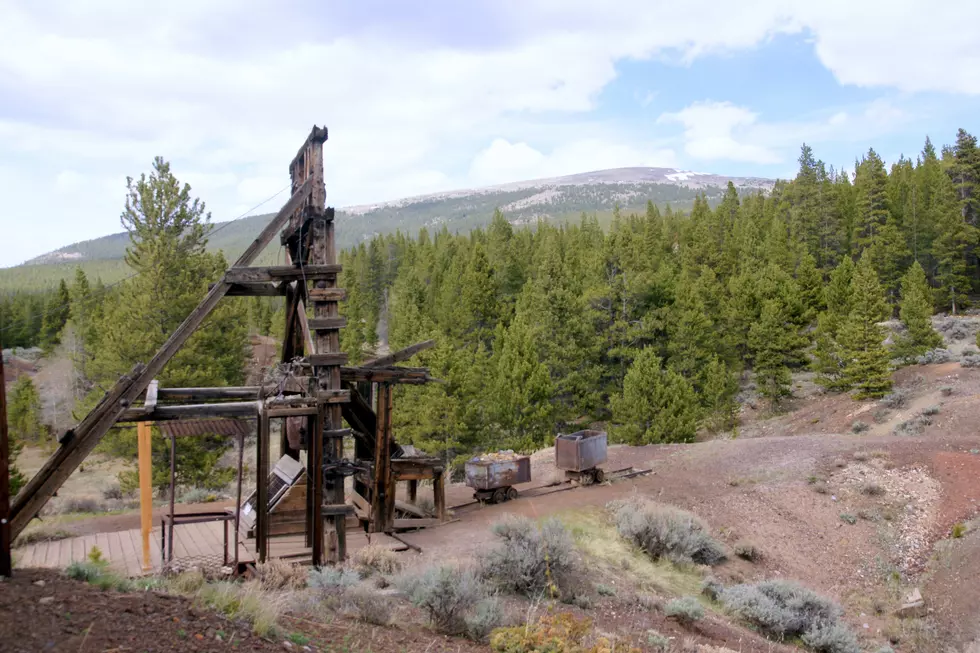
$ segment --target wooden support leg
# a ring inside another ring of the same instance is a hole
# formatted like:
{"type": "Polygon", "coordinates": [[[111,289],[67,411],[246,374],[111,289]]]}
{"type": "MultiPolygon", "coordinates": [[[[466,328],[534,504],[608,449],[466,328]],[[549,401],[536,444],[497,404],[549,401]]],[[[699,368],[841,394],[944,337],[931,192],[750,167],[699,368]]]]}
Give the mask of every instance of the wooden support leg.
{"type": "Polygon", "coordinates": [[[418,481],[413,479],[407,482],[408,488],[408,499],[410,504],[416,505],[417,501],[418,481]]]}
{"type": "Polygon", "coordinates": [[[270,448],[270,419],[264,408],[260,411],[259,420],[257,451],[256,480],[257,485],[256,496],[256,520],[255,524],[256,540],[256,546],[259,562],[265,562],[268,554],[268,486],[270,448]]]}
{"type": "Polygon", "coordinates": [[[309,521],[310,527],[307,533],[312,545],[312,565],[318,567],[323,564],[324,556],[324,525],[322,511],[324,492],[323,460],[324,450],[324,441],[323,434],[327,408],[325,404],[319,404],[314,427],[309,437],[308,456],[312,475],[308,477],[308,494],[312,508],[309,521]]]}
{"type": "Polygon", "coordinates": [[[445,479],[444,472],[437,472],[433,480],[434,505],[437,518],[441,521],[445,521],[446,517],[445,484],[445,479]]]}
{"type": "Polygon", "coordinates": [[[152,526],[152,467],[151,426],[145,422],[139,422],[137,426],[138,442],[138,461],[140,492],[142,551],[142,571],[149,571],[152,567],[150,548],[150,538],[152,526]]]}

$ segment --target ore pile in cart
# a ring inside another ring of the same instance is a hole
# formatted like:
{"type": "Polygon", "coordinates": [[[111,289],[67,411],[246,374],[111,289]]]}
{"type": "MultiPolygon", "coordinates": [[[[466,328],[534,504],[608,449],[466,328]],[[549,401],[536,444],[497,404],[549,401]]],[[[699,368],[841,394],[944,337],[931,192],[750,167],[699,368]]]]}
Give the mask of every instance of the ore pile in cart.
{"type": "Polygon", "coordinates": [[[605,481],[605,471],[597,466],[607,461],[607,432],[595,430],[582,430],[569,434],[563,434],[556,437],[555,444],[555,462],[557,469],[565,471],[565,480],[574,481],[582,485],[590,485],[594,483],[601,483],[605,481]]]}
{"type": "Polygon", "coordinates": [[[474,499],[484,503],[499,503],[514,499],[519,495],[514,485],[530,482],[531,478],[530,457],[509,451],[503,451],[475,456],[465,463],[465,475],[466,485],[474,489],[474,499]]]}

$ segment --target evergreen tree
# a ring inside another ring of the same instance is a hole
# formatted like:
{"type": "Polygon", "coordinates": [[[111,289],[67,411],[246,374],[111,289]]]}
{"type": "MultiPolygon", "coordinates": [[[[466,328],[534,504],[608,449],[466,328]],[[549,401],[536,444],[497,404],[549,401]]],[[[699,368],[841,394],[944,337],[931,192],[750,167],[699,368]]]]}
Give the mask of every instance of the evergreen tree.
{"type": "Polygon", "coordinates": [[[71,300],[67,284],[64,279],[60,279],[57,291],[50,296],[45,308],[41,330],[41,345],[48,350],[59,343],[60,335],[69,317],[70,305],[71,300]]]}
{"type": "Polygon", "coordinates": [[[939,347],[943,344],[943,338],[933,327],[931,322],[932,306],[930,291],[923,268],[916,261],[902,279],[902,295],[900,313],[905,332],[898,340],[894,349],[895,355],[909,361],[931,349],[939,347]]]}
{"type": "Polygon", "coordinates": [[[935,217],[937,235],[934,242],[934,257],[937,263],[936,278],[939,288],[936,294],[938,307],[950,310],[955,315],[961,309],[967,306],[967,296],[971,282],[969,273],[968,252],[977,244],[977,229],[963,218],[961,206],[957,202],[955,189],[951,180],[943,175],[932,199],[932,212],[935,217]]]}
{"type": "Polygon", "coordinates": [[[856,390],[856,398],[862,399],[884,396],[892,386],[890,363],[891,355],[884,343],[884,332],[878,323],[886,316],[887,308],[882,289],[872,265],[870,256],[865,253],[855,268],[851,284],[851,310],[840,331],[839,340],[844,367],[842,375],[847,386],[856,390]]]}
{"type": "Polygon", "coordinates": [[[515,449],[532,451],[546,445],[554,433],[553,408],[550,401],[554,391],[547,366],[540,361],[533,329],[519,312],[506,330],[498,325],[496,341],[497,345],[492,362],[492,398],[494,423],[498,425],[504,441],[515,449]]]}
{"type": "Polygon", "coordinates": [[[784,308],[778,300],[767,300],[763,307],[760,320],[753,325],[749,333],[749,344],[754,360],[753,371],[757,386],[761,395],[770,401],[771,406],[774,410],[781,400],[791,394],[792,381],[789,364],[794,357],[792,335],[794,327],[787,318],[784,308]]]}
{"type": "Polygon", "coordinates": [[[854,273],[854,264],[850,256],[845,256],[831,274],[830,279],[825,289],[825,298],[826,310],[819,314],[814,335],[815,344],[811,369],[817,373],[816,382],[829,390],[841,391],[849,387],[843,376],[845,364],[838,337],[842,325],[851,311],[852,304],[851,285],[854,273]]]}
{"type": "MultiPolygon", "coordinates": [[[[200,199],[191,199],[189,184],[180,185],[167,162],[157,156],[150,177],[143,173],[139,180],[127,179],[127,197],[121,221],[131,237],[125,260],[138,274],[120,286],[113,302],[105,301],[105,314],[99,324],[99,345],[92,366],[94,376],[109,385],[138,361],[147,362],[207,293],[209,283],[217,280],[227,267],[223,254],[205,252],[210,217],[200,199]]],[[[179,387],[241,385],[247,353],[247,312],[242,302],[222,301],[158,376],[162,385],[179,387]]],[[[217,461],[230,443],[214,436],[183,439],[178,448],[178,478],[191,483],[216,483],[228,474],[217,470],[217,461]]],[[[135,454],[135,434],[129,429],[106,437],[105,446],[116,453],[135,454]]],[[[161,450],[154,449],[155,480],[166,479],[169,455],[161,441],[161,450]]]]}
{"type": "Polygon", "coordinates": [[[887,195],[887,172],[883,162],[874,149],[870,149],[865,158],[857,165],[854,186],[856,196],[857,224],[856,245],[861,250],[871,245],[890,216],[887,195]]]}
{"type": "Polygon", "coordinates": [[[8,396],[8,425],[12,438],[22,443],[27,442],[38,443],[46,433],[46,429],[42,423],[41,418],[42,408],[40,395],[32,380],[27,374],[18,377],[11,387],[8,396]]]}
{"type": "Polygon", "coordinates": [[[612,435],[618,441],[636,445],[665,442],[690,442],[694,440],[699,413],[698,399],[692,386],[684,377],[670,368],[664,369],[661,364],[661,359],[653,348],[647,346],[638,355],[626,375],[622,395],[613,397],[612,403],[613,423],[612,435]]]}

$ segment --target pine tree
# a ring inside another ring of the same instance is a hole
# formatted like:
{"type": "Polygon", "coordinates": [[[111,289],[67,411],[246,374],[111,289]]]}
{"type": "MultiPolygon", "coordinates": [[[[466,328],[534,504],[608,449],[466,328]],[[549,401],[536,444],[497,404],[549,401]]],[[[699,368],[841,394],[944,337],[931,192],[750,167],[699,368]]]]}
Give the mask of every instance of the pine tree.
{"type": "Polygon", "coordinates": [[[855,243],[862,250],[871,245],[890,216],[887,195],[887,172],[883,162],[874,149],[869,149],[868,154],[857,166],[854,185],[857,205],[857,231],[855,243]]]}
{"type": "Polygon", "coordinates": [[[870,257],[866,252],[855,268],[851,284],[851,310],[840,331],[839,340],[844,367],[842,376],[846,385],[857,391],[855,397],[859,399],[879,397],[887,393],[892,386],[890,363],[891,355],[884,343],[884,331],[878,324],[886,316],[887,308],[882,289],[872,265],[870,257]]]}
{"type": "Polygon", "coordinates": [[[894,349],[895,355],[909,361],[931,349],[939,347],[943,344],[943,338],[933,327],[931,322],[932,306],[930,291],[923,268],[915,261],[902,280],[902,294],[900,316],[906,332],[899,338],[894,349]]]}
{"type": "Polygon", "coordinates": [[[760,320],[753,325],[749,333],[749,346],[754,358],[753,371],[757,386],[761,395],[770,401],[771,406],[774,410],[781,400],[791,394],[792,378],[788,364],[794,358],[792,333],[796,329],[788,320],[784,308],[778,300],[767,300],[763,307],[760,320]]]}
{"type": "Polygon", "coordinates": [[[511,447],[522,450],[534,450],[546,444],[554,432],[552,397],[554,391],[547,366],[540,361],[533,329],[519,312],[506,330],[498,326],[492,363],[492,413],[505,442],[511,447]]]}
{"type": "Polygon", "coordinates": [[[8,426],[12,437],[20,442],[27,442],[38,443],[46,433],[46,429],[42,423],[41,418],[42,408],[40,395],[31,378],[25,374],[18,377],[11,387],[8,396],[8,426]]]}
{"type": "Polygon", "coordinates": [[[818,315],[817,326],[813,336],[815,344],[811,369],[817,373],[816,382],[829,390],[840,391],[848,388],[848,383],[844,380],[843,373],[845,365],[838,337],[841,327],[851,311],[852,303],[851,285],[854,273],[854,264],[850,256],[845,256],[831,274],[824,293],[826,309],[818,315]]]}
{"type": "Polygon", "coordinates": [[[816,319],[817,314],[826,308],[823,277],[816,265],[816,261],[812,255],[805,253],[801,259],[796,271],[796,280],[802,302],[805,309],[807,322],[811,322],[816,319]]]}
{"type": "Polygon", "coordinates": [[[683,376],[669,368],[663,370],[661,359],[653,348],[647,346],[638,355],[626,375],[622,395],[612,397],[613,424],[612,435],[616,440],[634,445],[665,442],[689,442],[694,440],[699,414],[698,399],[693,387],[683,376]]]}
{"type": "Polygon", "coordinates": [[[978,230],[964,219],[961,206],[957,203],[956,191],[951,180],[943,175],[932,199],[932,212],[935,217],[937,234],[933,244],[934,256],[937,263],[936,278],[939,288],[936,294],[938,306],[944,309],[950,309],[954,316],[960,310],[967,306],[967,296],[971,282],[969,272],[968,253],[977,243],[978,230]]]}
{"type": "MultiPolygon", "coordinates": [[[[120,285],[113,301],[105,301],[105,313],[98,326],[99,344],[91,367],[95,378],[109,385],[139,361],[147,362],[207,293],[209,282],[218,280],[228,266],[222,254],[205,252],[210,216],[201,200],[191,199],[189,184],[180,185],[167,162],[157,156],[150,175],[142,174],[138,180],[127,179],[127,196],[121,220],[131,239],[125,259],[138,275],[120,285]]],[[[247,353],[247,311],[244,303],[225,300],[219,304],[158,376],[162,385],[179,387],[241,385],[247,353]]],[[[217,461],[229,444],[224,438],[200,437],[183,439],[178,448],[178,477],[185,483],[216,483],[228,474],[217,469],[217,461]]],[[[104,447],[122,454],[135,454],[135,434],[129,429],[107,436],[104,447]]],[[[163,483],[168,475],[169,456],[165,448],[154,449],[155,480],[163,483]]]]}
{"type": "Polygon", "coordinates": [[[61,278],[57,291],[51,295],[46,305],[43,318],[41,332],[41,345],[46,349],[50,349],[60,341],[60,335],[69,317],[71,297],[65,280],[61,278]]]}

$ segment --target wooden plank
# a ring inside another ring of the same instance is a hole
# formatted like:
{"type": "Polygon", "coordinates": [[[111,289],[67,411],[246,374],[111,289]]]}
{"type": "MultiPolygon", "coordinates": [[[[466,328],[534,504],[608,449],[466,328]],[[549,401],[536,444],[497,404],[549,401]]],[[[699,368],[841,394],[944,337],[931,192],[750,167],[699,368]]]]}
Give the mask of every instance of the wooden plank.
{"type": "Polygon", "coordinates": [[[250,284],[289,281],[316,281],[335,280],[343,267],[339,264],[305,264],[301,266],[297,265],[250,267],[232,267],[226,272],[224,282],[230,284],[250,284]]]}
{"type": "Polygon", "coordinates": [[[393,525],[395,529],[401,529],[422,528],[436,526],[442,522],[436,518],[397,518],[393,520],[393,525]]]}
{"type": "Polygon", "coordinates": [[[342,301],[346,300],[346,290],[342,288],[313,288],[308,291],[308,299],[311,301],[320,301],[324,302],[331,301],[342,301]]]}
{"type": "Polygon", "coordinates": [[[413,345],[384,356],[368,360],[362,363],[359,367],[383,367],[407,360],[421,351],[426,350],[435,346],[435,340],[430,339],[413,345]]]}
{"type": "Polygon", "coordinates": [[[375,368],[353,367],[342,367],[340,371],[342,380],[349,383],[358,382],[390,382],[423,384],[432,380],[428,375],[428,370],[421,368],[375,368]]]}
{"type": "Polygon", "coordinates": [[[278,418],[302,416],[311,416],[316,415],[318,409],[314,406],[305,406],[303,407],[297,407],[271,408],[267,410],[269,418],[278,418]]]}
{"type": "MultiPolygon", "coordinates": [[[[269,297],[279,297],[285,294],[285,285],[273,282],[262,282],[258,283],[232,283],[225,296],[269,297]]],[[[209,288],[214,285],[210,283],[209,288]]]]}
{"type": "Polygon", "coordinates": [[[301,298],[298,303],[297,320],[302,336],[305,350],[308,354],[315,351],[315,347],[310,328],[305,303],[301,298]]]}
{"type": "Polygon", "coordinates": [[[150,410],[151,410],[157,406],[159,394],[159,382],[155,379],[150,382],[147,388],[144,401],[144,408],[150,410]]]}
{"type": "Polygon", "coordinates": [[[215,417],[253,417],[257,414],[259,401],[249,401],[247,402],[228,402],[204,404],[172,405],[159,405],[151,411],[145,411],[141,408],[129,409],[122,412],[117,422],[142,421],[148,422],[157,421],[215,417]]]}
{"type": "Polygon", "coordinates": [[[348,362],[348,354],[344,352],[332,352],[334,353],[312,354],[308,355],[305,360],[309,365],[316,366],[327,366],[342,365],[348,362]]]}
{"type": "Polygon", "coordinates": [[[118,532],[109,532],[107,535],[107,542],[109,549],[109,556],[112,565],[121,572],[126,573],[126,554],[121,543],[118,532]]]}
{"type": "MultiPolygon", "coordinates": [[[[123,550],[126,562],[126,571],[127,575],[133,577],[141,575],[143,571],[142,564],[142,551],[136,548],[130,534],[130,530],[124,530],[117,533],[120,543],[120,545],[123,550]]],[[[151,569],[152,567],[152,559],[151,561],[151,569]]]]}
{"type": "Polygon", "coordinates": [[[423,511],[413,504],[400,500],[396,499],[394,503],[396,509],[416,516],[421,518],[428,516],[423,511]]]}
{"type": "Polygon", "coordinates": [[[256,473],[256,492],[257,496],[256,507],[256,546],[259,562],[266,562],[268,550],[268,487],[270,444],[270,424],[268,414],[262,409],[259,418],[256,473]]]}
{"type": "Polygon", "coordinates": [[[227,400],[233,399],[248,400],[256,400],[260,398],[262,386],[230,386],[224,387],[159,388],[158,395],[160,401],[178,401],[227,400]]]}
{"type": "Polygon", "coordinates": [[[308,321],[310,330],[318,333],[326,331],[336,331],[346,326],[346,318],[334,316],[322,317],[318,316],[308,321]]]}

